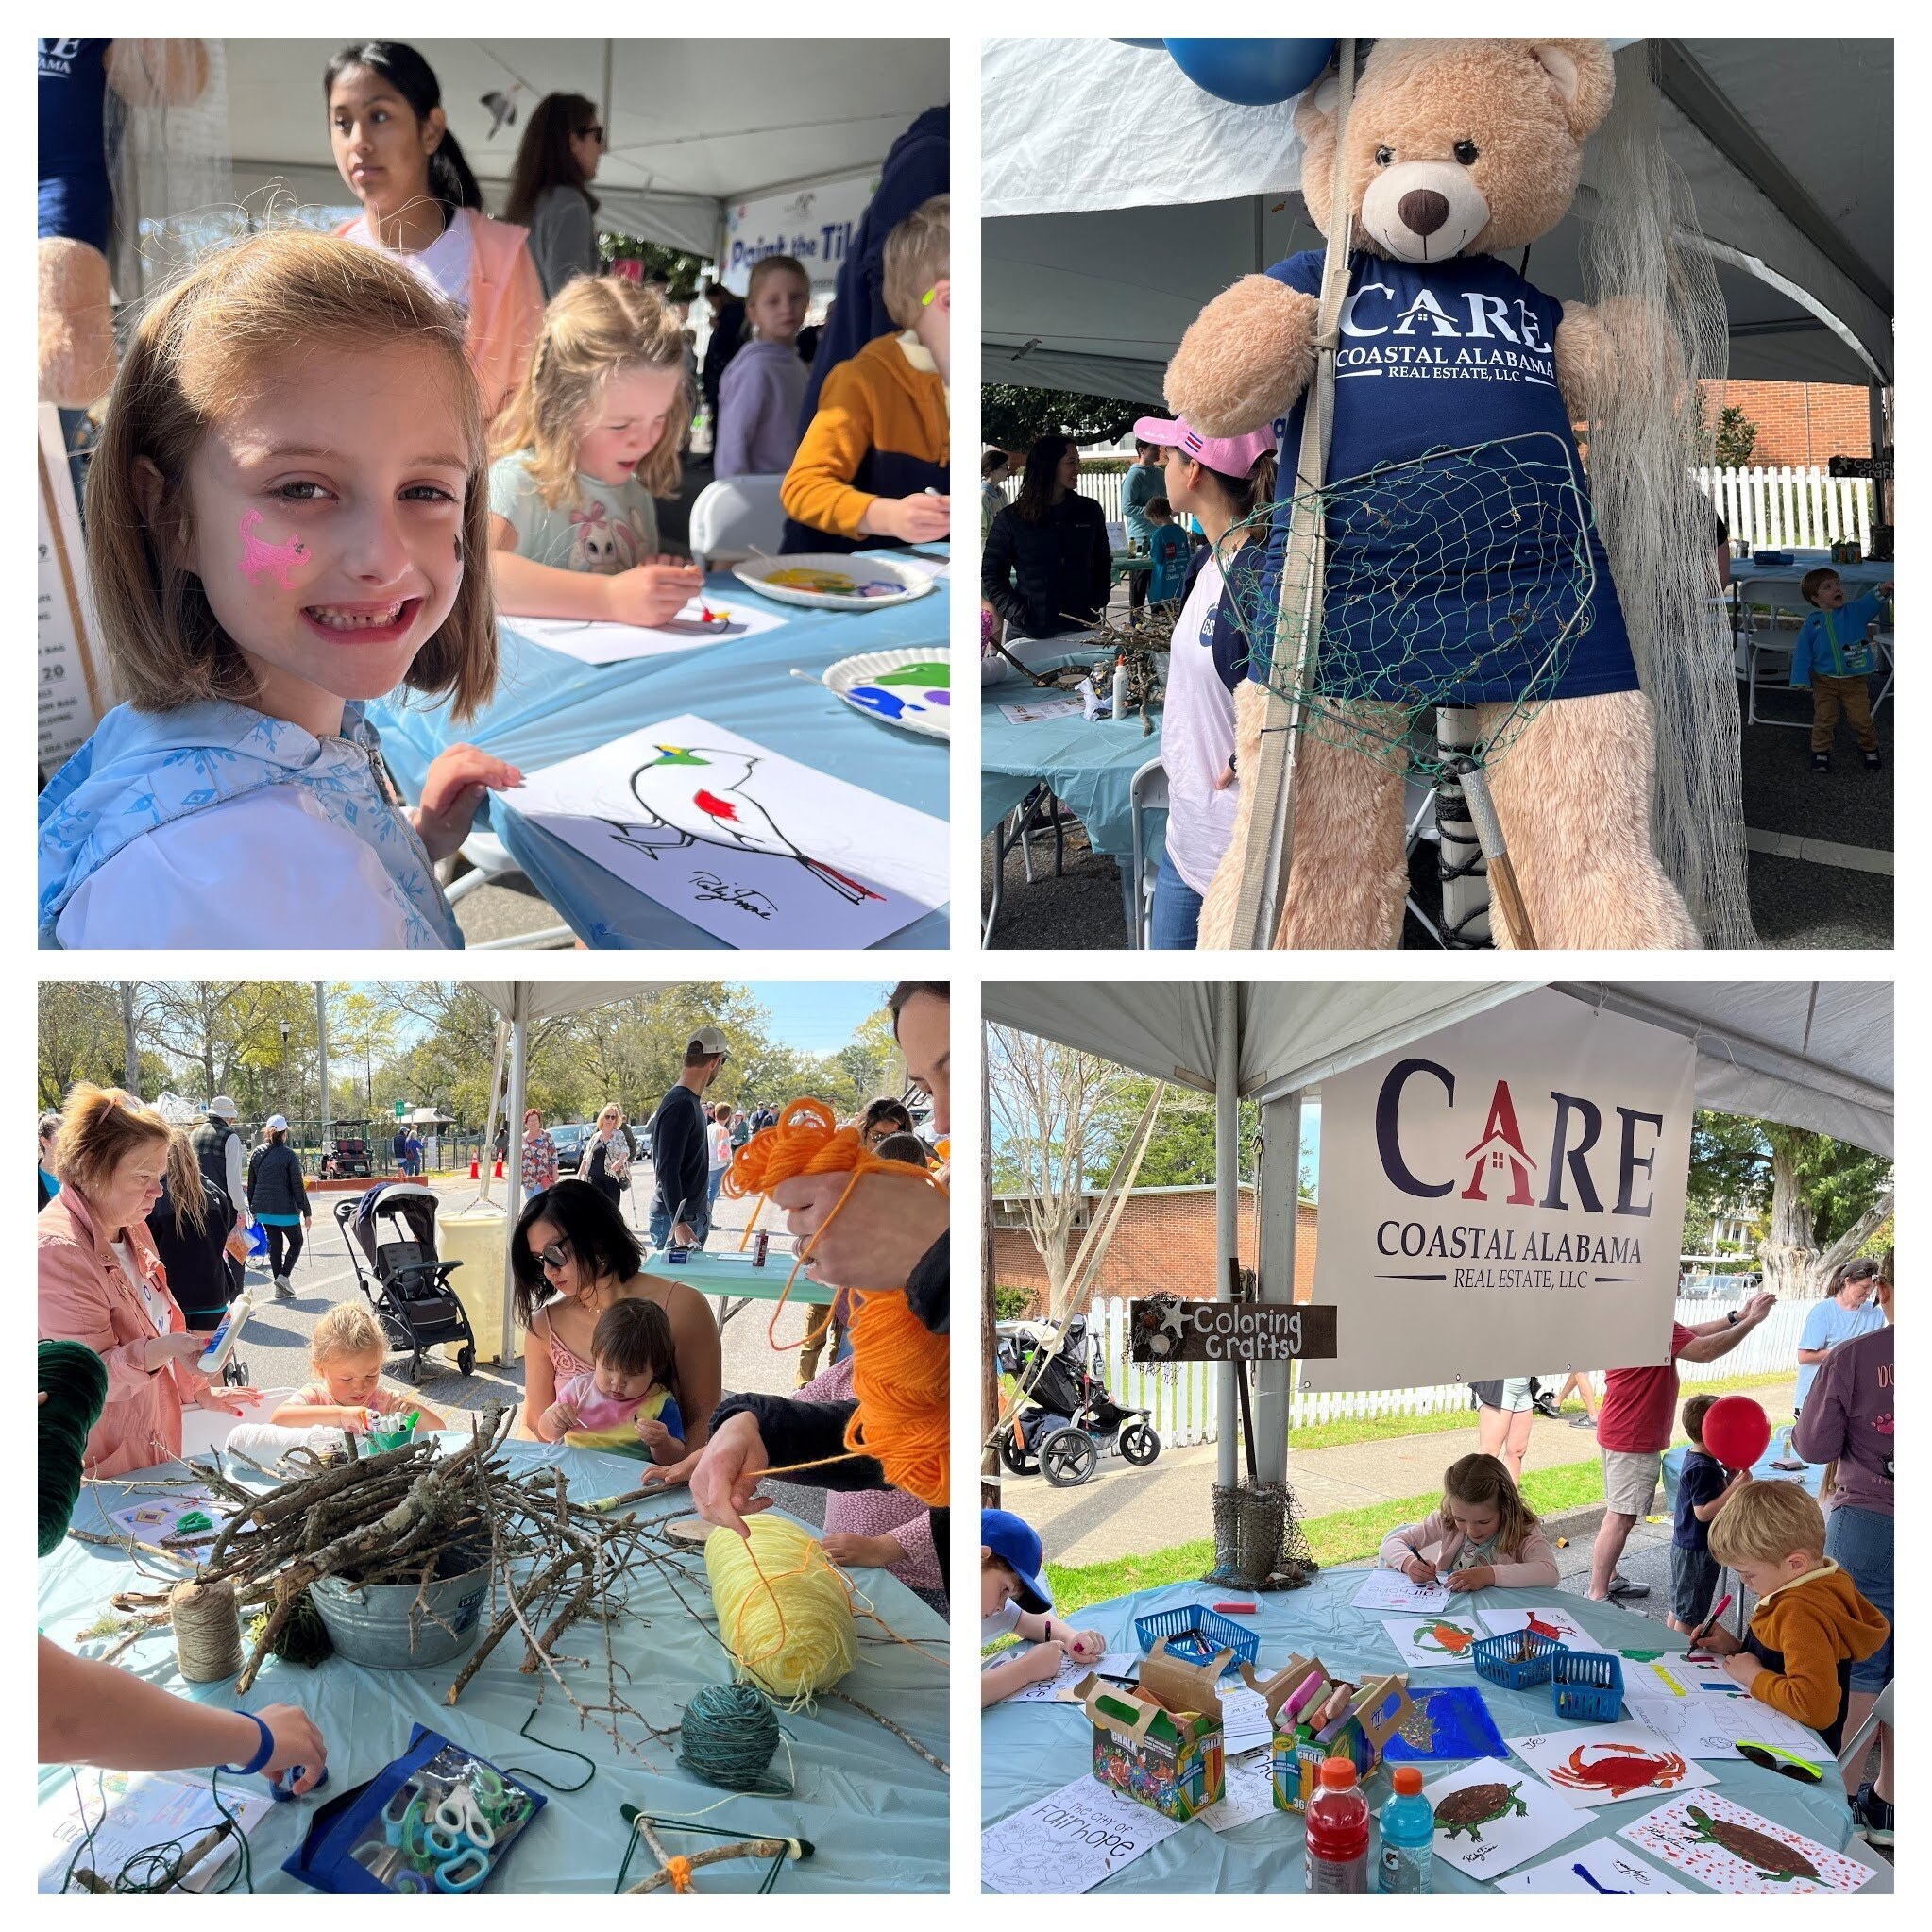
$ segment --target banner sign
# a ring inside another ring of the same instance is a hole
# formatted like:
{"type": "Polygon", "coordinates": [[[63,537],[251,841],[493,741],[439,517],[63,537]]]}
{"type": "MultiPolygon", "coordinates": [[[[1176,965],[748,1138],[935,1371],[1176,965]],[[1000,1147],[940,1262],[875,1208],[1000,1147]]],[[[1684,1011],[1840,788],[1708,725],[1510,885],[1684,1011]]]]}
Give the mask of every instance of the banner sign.
{"type": "Polygon", "coordinates": [[[1185,1300],[1171,1295],[1132,1301],[1129,1321],[1129,1359],[1142,1364],[1187,1361],[1280,1361],[1332,1358],[1336,1348],[1336,1309],[1330,1305],[1290,1306],[1185,1300]]]}
{"type": "Polygon", "coordinates": [[[877,187],[878,175],[874,172],[764,198],[736,204],[727,209],[725,252],[719,279],[738,297],[747,293],[751,269],[764,256],[790,254],[804,265],[815,289],[831,290],[860,220],[877,187]]]}
{"type": "Polygon", "coordinates": [[[39,412],[39,595],[38,617],[39,762],[42,776],[50,776],[84,742],[115,698],[105,665],[97,662],[93,637],[94,624],[76,489],[58,410],[42,404],[39,412]]]}
{"type": "Polygon", "coordinates": [[[1694,1104],[1694,1043],[1677,1034],[1540,989],[1322,1083],[1317,1296],[1338,1303],[1347,1320],[1334,1362],[1302,1371],[1302,1387],[1324,1391],[1425,1385],[1564,1370],[1653,1365],[1669,1360],[1694,1104]]]}

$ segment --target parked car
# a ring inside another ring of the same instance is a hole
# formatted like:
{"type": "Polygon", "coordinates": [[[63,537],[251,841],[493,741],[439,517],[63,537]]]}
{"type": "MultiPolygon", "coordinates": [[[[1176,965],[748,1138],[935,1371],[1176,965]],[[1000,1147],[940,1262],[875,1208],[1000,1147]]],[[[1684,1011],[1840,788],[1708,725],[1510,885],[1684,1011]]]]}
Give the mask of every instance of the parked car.
{"type": "Polygon", "coordinates": [[[549,1130],[556,1150],[559,1175],[577,1175],[583,1162],[585,1149],[592,1130],[588,1124],[553,1125],[549,1130]]]}

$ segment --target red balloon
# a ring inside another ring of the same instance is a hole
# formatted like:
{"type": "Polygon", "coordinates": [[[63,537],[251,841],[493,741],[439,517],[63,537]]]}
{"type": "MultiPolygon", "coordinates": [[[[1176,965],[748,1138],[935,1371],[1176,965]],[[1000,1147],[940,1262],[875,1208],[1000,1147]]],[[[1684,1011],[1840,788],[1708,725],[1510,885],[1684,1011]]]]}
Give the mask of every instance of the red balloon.
{"type": "Polygon", "coordinates": [[[1702,1433],[1705,1449],[1725,1468],[1735,1470],[1750,1468],[1763,1455],[1771,1441],[1771,1424],[1764,1408],[1756,1401],[1747,1397],[1733,1395],[1718,1399],[1705,1415],[1702,1433]]]}

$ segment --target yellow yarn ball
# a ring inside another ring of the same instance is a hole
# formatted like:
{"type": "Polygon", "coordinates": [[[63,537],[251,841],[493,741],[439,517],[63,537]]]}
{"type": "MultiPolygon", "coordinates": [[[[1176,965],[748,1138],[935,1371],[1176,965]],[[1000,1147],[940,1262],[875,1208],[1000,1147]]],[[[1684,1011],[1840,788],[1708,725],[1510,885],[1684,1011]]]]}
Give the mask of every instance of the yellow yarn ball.
{"type": "Polygon", "coordinates": [[[737,1662],[738,1673],[790,1707],[799,1707],[844,1677],[856,1660],[856,1629],[850,1591],[816,1539],[795,1522],[768,1512],[748,1518],[750,1543],[729,1529],[714,1529],[705,1545],[706,1567],[722,1639],[737,1662]]]}

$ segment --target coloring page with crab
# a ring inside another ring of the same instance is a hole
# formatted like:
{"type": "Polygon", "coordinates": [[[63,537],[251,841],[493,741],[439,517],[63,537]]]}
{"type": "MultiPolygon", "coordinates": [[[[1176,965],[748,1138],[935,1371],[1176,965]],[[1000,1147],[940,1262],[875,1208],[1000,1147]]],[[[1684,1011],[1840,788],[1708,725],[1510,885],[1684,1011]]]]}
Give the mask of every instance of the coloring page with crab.
{"type": "Polygon", "coordinates": [[[1558,1855],[1545,1863],[1499,1878],[1496,1888],[1502,1892],[1535,1894],[1592,1894],[1655,1895],[1688,1892],[1689,1889],[1617,1844],[1615,1839],[1605,1838],[1558,1855]]]}
{"type": "Polygon", "coordinates": [[[1483,1627],[1472,1613],[1459,1614],[1423,1614],[1402,1618],[1383,1618],[1381,1628],[1406,1665],[1422,1668],[1470,1664],[1470,1649],[1483,1635],[1483,1627]]]}
{"type": "Polygon", "coordinates": [[[1457,1602],[1457,1597],[1439,1585],[1417,1585],[1397,1569],[1380,1568],[1370,1571],[1351,1600],[1353,1607],[1400,1613],[1466,1611],[1467,1605],[1457,1602]]]}
{"type": "Polygon", "coordinates": [[[1593,1636],[1566,1611],[1548,1603],[1523,1606],[1495,1607],[1485,1606],[1477,1613],[1492,1635],[1501,1635],[1528,1628],[1562,1643],[1568,1649],[1615,1654],[1613,1647],[1593,1636]]]}
{"type": "Polygon", "coordinates": [[[1856,1891],[1876,1875],[1874,1868],[1708,1790],[1674,1799],[1619,1830],[1617,1836],[1716,1892],[1772,1895],[1856,1891]]]}
{"type": "Polygon", "coordinates": [[[1422,1795],[1431,1805],[1435,1820],[1434,1855],[1476,1876],[1490,1878],[1548,1852],[1595,1818],[1593,1812],[1574,1808],[1519,1766],[1494,1757],[1456,1768],[1424,1787],[1422,1795]]]}
{"type": "Polygon", "coordinates": [[[1508,1739],[1509,1749],[1568,1803],[1576,1807],[1653,1798],[1661,1792],[1714,1786],[1718,1779],[1695,1760],[1675,1750],[1666,1738],[1640,1723],[1576,1727],[1508,1739]]]}

